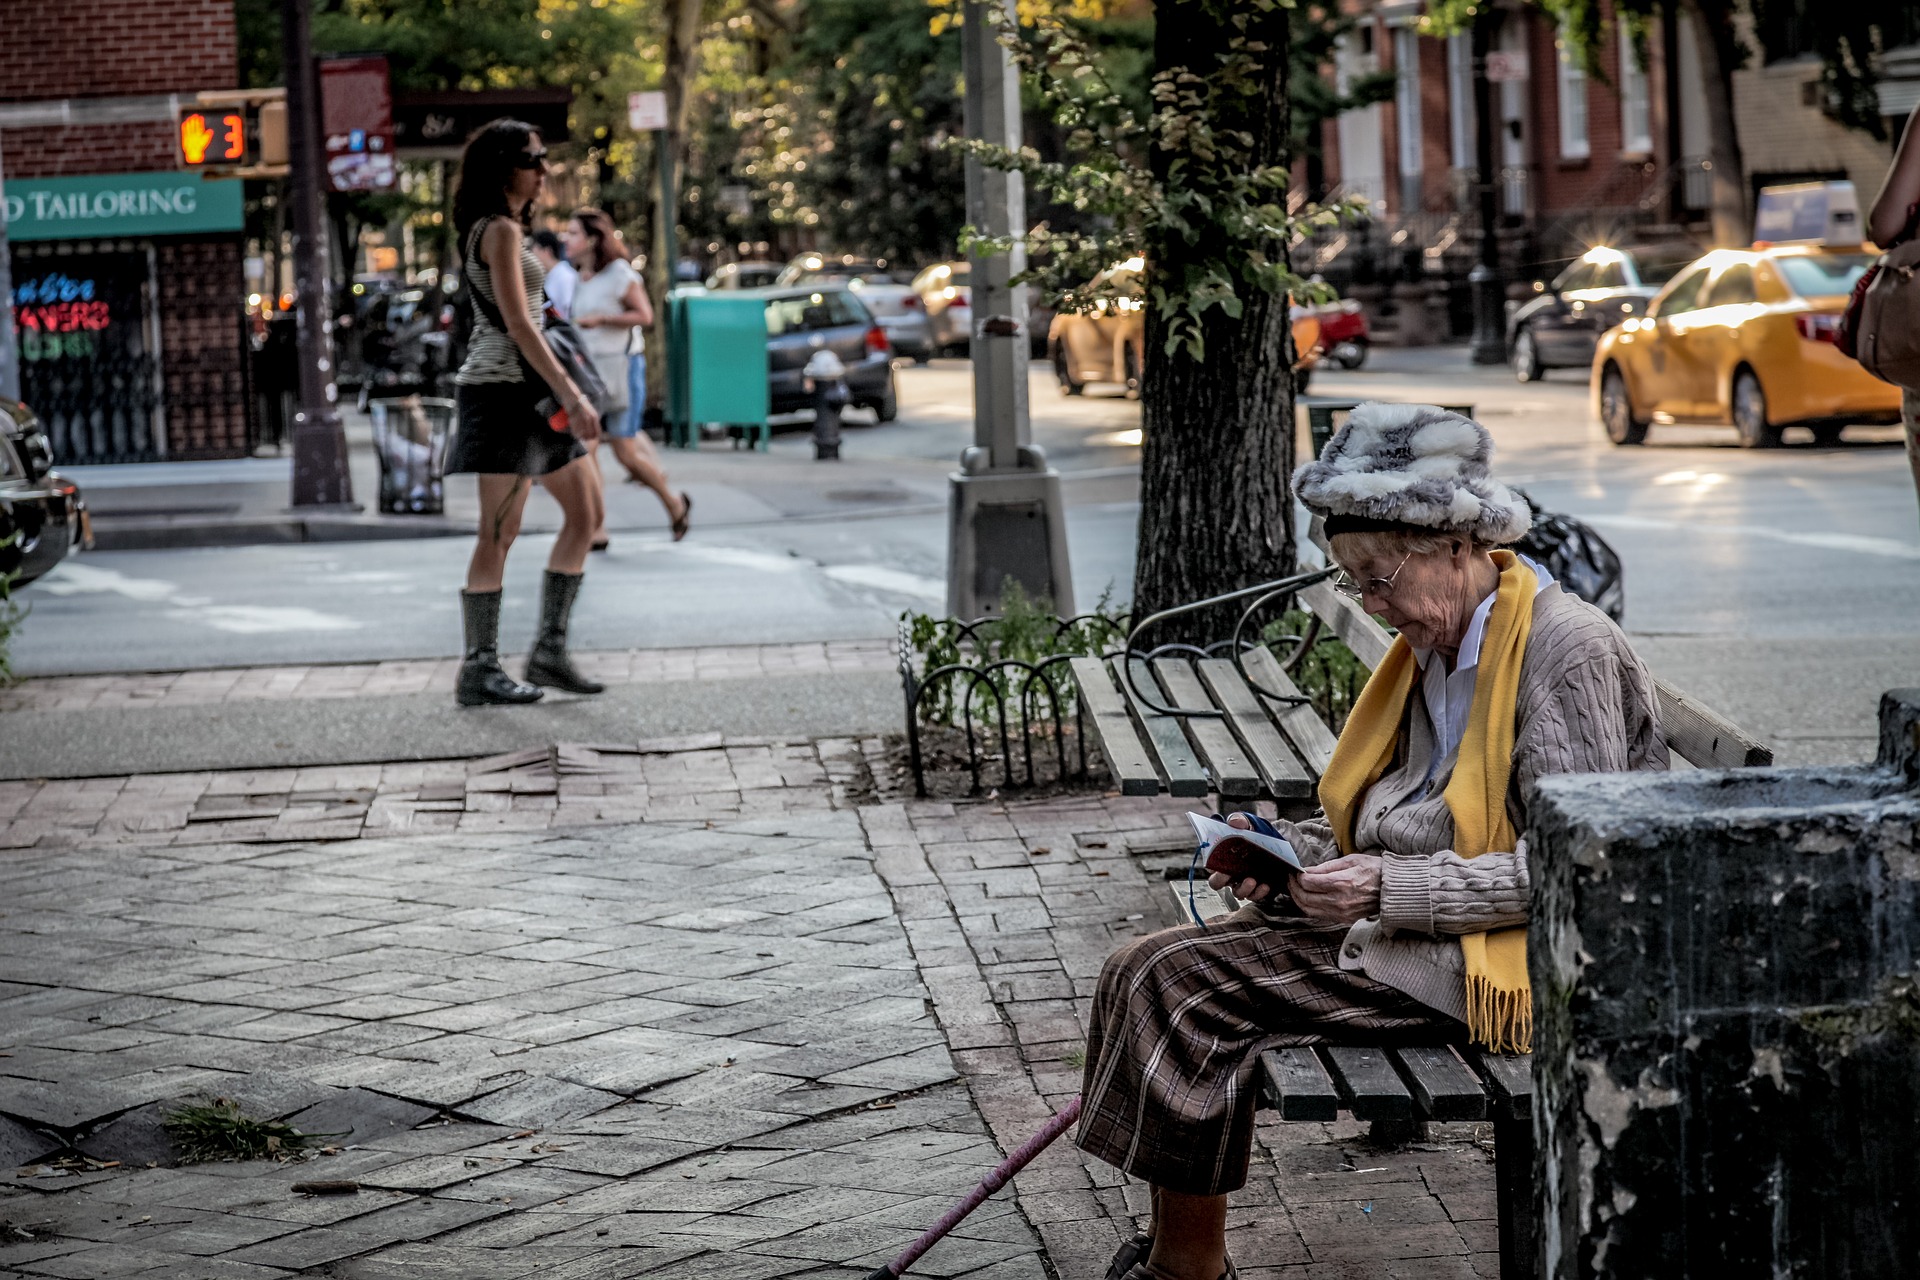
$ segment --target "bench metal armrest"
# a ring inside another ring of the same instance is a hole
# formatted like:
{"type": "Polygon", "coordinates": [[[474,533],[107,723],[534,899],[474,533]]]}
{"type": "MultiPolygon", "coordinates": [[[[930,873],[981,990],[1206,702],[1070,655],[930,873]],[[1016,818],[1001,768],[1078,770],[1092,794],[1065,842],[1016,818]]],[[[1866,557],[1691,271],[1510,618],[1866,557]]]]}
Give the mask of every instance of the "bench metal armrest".
{"type": "Polygon", "coordinates": [[[1138,636],[1152,625],[1177,616],[1255,596],[1242,613],[1231,636],[1229,657],[1249,686],[1262,695],[1279,702],[1300,703],[1307,699],[1266,688],[1242,664],[1242,634],[1255,613],[1277,597],[1290,595],[1331,577],[1339,571],[1337,565],[1325,568],[1272,581],[1157,612],[1143,619],[1132,628],[1126,639],[1117,668],[1119,676],[1129,694],[1150,713],[1175,717],[1224,718],[1226,713],[1215,707],[1184,708],[1164,705],[1138,687],[1133,678],[1133,660],[1138,636]]]}

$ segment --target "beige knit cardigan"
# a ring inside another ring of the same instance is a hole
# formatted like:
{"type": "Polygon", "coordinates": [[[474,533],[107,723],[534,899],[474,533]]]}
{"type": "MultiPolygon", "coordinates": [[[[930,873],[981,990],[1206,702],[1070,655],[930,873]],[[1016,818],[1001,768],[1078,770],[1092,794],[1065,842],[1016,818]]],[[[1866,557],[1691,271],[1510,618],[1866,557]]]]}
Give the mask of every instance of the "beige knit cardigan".
{"type": "MultiPolygon", "coordinates": [[[[1529,906],[1528,851],[1523,837],[1514,850],[1464,858],[1453,852],[1454,822],[1443,797],[1458,752],[1429,774],[1437,738],[1421,696],[1408,698],[1408,719],[1401,747],[1387,773],[1366,792],[1355,819],[1355,849],[1383,856],[1380,915],[1353,925],[1341,949],[1341,968],[1356,969],[1464,1022],[1464,968],[1458,935],[1525,924],[1529,906]]],[[[1535,778],[1552,774],[1666,769],[1669,754],[1658,724],[1653,679],[1618,627],[1602,611],[1552,584],[1538,594],[1518,688],[1513,766],[1507,801],[1515,830],[1525,832],[1525,798],[1535,778]]],[[[1278,824],[1308,866],[1340,855],[1324,813],[1304,822],[1278,824]]]]}

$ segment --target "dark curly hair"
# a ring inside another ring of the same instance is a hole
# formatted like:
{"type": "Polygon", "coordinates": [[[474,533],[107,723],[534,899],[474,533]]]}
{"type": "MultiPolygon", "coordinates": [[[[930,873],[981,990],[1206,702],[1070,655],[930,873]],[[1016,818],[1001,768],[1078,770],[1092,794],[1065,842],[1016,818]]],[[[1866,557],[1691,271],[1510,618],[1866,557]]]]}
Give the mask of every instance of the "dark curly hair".
{"type": "MultiPolygon", "coordinates": [[[[502,117],[483,126],[469,137],[462,155],[452,201],[454,227],[463,254],[471,228],[488,215],[513,215],[506,205],[503,192],[515,176],[517,160],[528,151],[538,131],[526,122],[502,117]]],[[[531,229],[531,203],[515,217],[524,231],[531,229]]]]}

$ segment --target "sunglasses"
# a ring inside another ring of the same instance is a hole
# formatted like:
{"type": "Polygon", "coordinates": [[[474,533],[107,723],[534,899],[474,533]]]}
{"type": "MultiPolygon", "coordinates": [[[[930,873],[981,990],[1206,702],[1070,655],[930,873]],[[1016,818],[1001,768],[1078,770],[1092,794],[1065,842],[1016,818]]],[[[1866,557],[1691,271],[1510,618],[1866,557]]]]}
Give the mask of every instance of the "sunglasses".
{"type": "Polygon", "coordinates": [[[545,168],[548,152],[543,149],[539,151],[518,154],[515,160],[514,167],[521,170],[541,170],[545,168]]]}

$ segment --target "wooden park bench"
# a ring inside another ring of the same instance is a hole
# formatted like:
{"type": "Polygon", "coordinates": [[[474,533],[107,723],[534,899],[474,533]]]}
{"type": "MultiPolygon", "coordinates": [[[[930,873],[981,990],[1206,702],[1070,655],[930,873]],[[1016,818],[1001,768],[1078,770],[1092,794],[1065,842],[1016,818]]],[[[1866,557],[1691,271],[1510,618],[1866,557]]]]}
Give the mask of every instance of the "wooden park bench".
{"type": "MultiPolygon", "coordinates": [[[[1149,617],[1137,625],[1119,657],[1074,659],[1070,665],[1083,708],[1116,785],[1124,795],[1218,796],[1222,802],[1269,800],[1288,818],[1311,814],[1319,776],[1330,760],[1336,739],[1271,649],[1231,641],[1204,651],[1177,645],[1159,653],[1137,649],[1134,638],[1167,617],[1233,601],[1251,600],[1240,629],[1260,608],[1288,596],[1313,619],[1294,654],[1300,655],[1323,630],[1337,636],[1370,672],[1385,657],[1392,635],[1356,603],[1334,590],[1321,570],[1305,570],[1304,578],[1271,583],[1149,617]]],[[[1373,1124],[1376,1139],[1401,1140],[1422,1135],[1429,1120],[1492,1120],[1495,1137],[1495,1166],[1502,1276],[1514,1280],[1533,1275],[1533,1083],[1529,1056],[1488,1054],[1465,1046],[1437,1044],[1394,1048],[1334,1045],[1269,1051],[1261,1056],[1262,1101],[1286,1121],[1328,1121],[1342,1111],[1373,1124]]],[[[1702,769],[1770,766],[1772,751],[1728,720],[1655,679],[1661,723],[1672,754],[1702,769]]],[[[1230,894],[1193,886],[1184,876],[1169,883],[1184,915],[1201,923],[1237,907],[1230,894]]],[[[1316,522],[1312,540],[1326,550],[1316,522]]]]}

